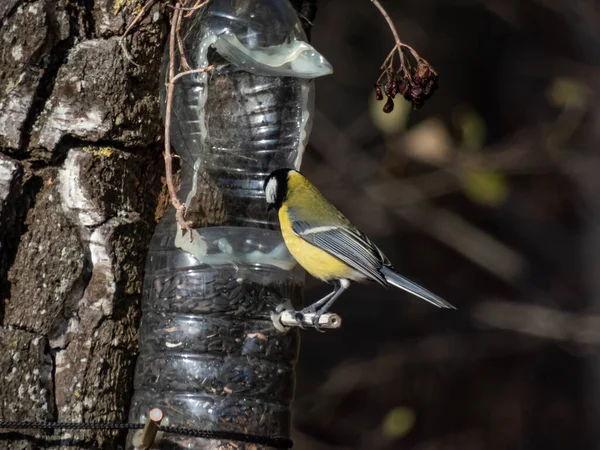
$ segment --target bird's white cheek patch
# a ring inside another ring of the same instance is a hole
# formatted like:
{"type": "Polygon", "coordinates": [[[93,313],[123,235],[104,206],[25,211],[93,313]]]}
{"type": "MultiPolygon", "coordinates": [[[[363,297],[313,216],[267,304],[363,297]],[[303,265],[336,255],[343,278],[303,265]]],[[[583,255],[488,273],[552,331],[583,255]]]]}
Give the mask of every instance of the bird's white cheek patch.
{"type": "Polygon", "coordinates": [[[277,190],[277,180],[273,177],[267,184],[266,188],[265,189],[265,194],[267,203],[275,203],[276,194],[277,190]]]}

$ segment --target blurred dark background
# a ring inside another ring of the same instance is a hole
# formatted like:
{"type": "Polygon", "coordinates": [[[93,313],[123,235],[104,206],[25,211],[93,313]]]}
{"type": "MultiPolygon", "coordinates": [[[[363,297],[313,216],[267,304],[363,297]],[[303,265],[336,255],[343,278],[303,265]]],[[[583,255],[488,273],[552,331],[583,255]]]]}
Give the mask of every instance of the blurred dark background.
{"type": "MultiPolygon", "coordinates": [[[[600,449],[600,310],[600,161],[598,153],[600,114],[597,95],[600,71],[600,3],[590,0],[381,0],[398,28],[401,40],[415,48],[439,73],[439,88],[418,112],[398,98],[392,115],[382,114],[383,102],[374,102],[373,84],[381,73],[379,67],[394,44],[384,20],[369,0],[321,0],[312,32],[312,44],[334,65],[335,74],[317,81],[315,124],[302,171],[353,221],[385,251],[399,271],[458,306],[458,311],[442,311],[402,292],[373,285],[354,286],[332,309],[343,317],[342,329],[321,334],[303,331],[294,420],[296,449],[417,449],[421,450],[572,449],[600,449]]],[[[330,287],[309,278],[304,301],[311,302],[328,292],[330,287]]]]}

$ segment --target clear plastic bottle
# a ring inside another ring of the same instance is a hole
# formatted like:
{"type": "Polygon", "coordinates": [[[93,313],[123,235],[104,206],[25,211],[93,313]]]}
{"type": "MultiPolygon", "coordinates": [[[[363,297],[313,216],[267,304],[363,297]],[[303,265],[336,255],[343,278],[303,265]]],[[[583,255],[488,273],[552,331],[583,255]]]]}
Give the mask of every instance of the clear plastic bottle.
{"type": "MultiPolygon", "coordinates": [[[[143,293],[140,352],[135,371],[135,392],[130,412],[130,421],[143,422],[151,408],[160,407],[165,415],[164,424],[203,429],[218,429],[260,435],[288,436],[298,342],[297,332],[280,333],[274,329],[269,314],[286,299],[299,307],[304,275],[284,246],[274,215],[268,216],[262,186],[265,176],[279,167],[299,167],[311,126],[313,110],[312,78],[331,73],[331,67],[308,43],[295,12],[287,0],[214,0],[183,22],[181,31],[183,52],[190,67],[214,66],[212,72],[185,76],[175,84],[171,130],[172,143],[182,160],[179,196],[187,205],[186,219],[192,222],[193,230],[183,235],[171,208],[158,225],[149,247],[143,293]]],[[[165,434],[159,448],[199,448],[199,439],[165,434]]],[[[160,79],[165,80],[169,57],[167,48],[160,79]]]]}

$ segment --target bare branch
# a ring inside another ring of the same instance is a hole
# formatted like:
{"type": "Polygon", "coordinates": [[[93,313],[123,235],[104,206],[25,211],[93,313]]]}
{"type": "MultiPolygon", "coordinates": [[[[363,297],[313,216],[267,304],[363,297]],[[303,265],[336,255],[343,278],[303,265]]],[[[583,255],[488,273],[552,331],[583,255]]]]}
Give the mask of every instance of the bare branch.
{"type": "MultiPolygon", "coordinates": [[[[212,70],[213,66],[185,71],[175,75],[175,48],[183,10],[182,6],[186,4],[187,0],[182,3],[177,3],[173,17],[171,21],[171,31],[169,41],[169,63],[166,99],[165,122],[165,148],[164,153],[166,177],[166,181],[170,196],[171,202],[176,210],[176,218],[183,231],[188,231],[191,225],[185,221],[185,205],[178,199],[176,190],[173,182],[171,145],[170,140],[173,94],[175,82],[182,77],[190,74],[206,72],[212,70]]],[[[190,232],[190,239],[193,240],[193,234],[190,232]]],[[[205,2],[197,7],[200,7],[208,2],[205,2]]],[[[182,52],[179,56],[183,56],[182,52]]]]}
{"type": "Polygon", "coordinates": [[[177,197],[176,191],[173,184],[172,163],[172,157],[170,147],[170,136],[172,109],[172,102],[174,86],[172,80],[175,75],[175,38],[176,26],[181,13],[180,9],[176,8],[171,24],[171,30],[169,44],[170,59],[169,64],[166,101],[165,122],[165,149],[164,154],[166,174],[166,179],[171,201],[176,210],[177,221],[181,225],[183,230],[189,229],[183,218],[185,211],[185,206],[181,203],[177,197]]]}

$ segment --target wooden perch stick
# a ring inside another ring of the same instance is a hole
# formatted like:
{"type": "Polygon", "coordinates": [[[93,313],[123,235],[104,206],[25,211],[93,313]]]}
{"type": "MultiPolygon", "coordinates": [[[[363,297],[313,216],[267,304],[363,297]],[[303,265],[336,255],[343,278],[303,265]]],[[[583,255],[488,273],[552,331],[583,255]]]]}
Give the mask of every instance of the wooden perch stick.
{"type": "Polygon", "coordinates": [[[158,408],[153,408],[150,412],[143,430],[138,430],[133,437],[132,444],[135,449],[146,450],[152,447],[160,426],[163,416],[162,411],[158,408]]]}
{"type": "MultiPolygon", "coordinates": [[[[296,327],[298,326],[296,316],[297,312],[293,310],[285,310],[278,313],[272,313],[271,318],[276,328],[281,331],[287,331],[287,328],[296,327]]],[[[341,327],[342,321],[341,317],[339,315],[332,313],[324,313],[319,319],[318,324],[321,329],[336,329],[341,327]]],[[[302,318],[301,322],[303,327],[314,327],[313,320],[315,313],[302,314],[302,318]]]]}

